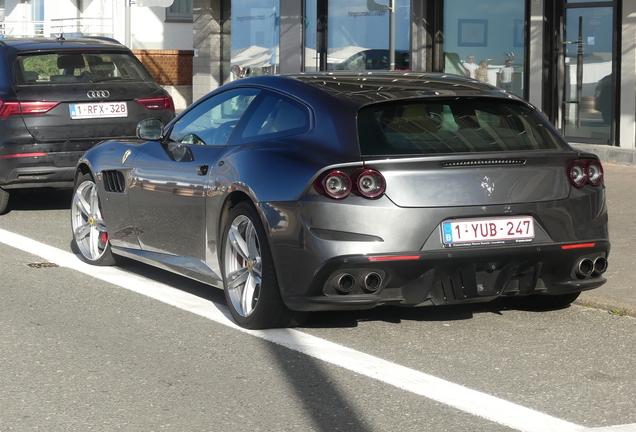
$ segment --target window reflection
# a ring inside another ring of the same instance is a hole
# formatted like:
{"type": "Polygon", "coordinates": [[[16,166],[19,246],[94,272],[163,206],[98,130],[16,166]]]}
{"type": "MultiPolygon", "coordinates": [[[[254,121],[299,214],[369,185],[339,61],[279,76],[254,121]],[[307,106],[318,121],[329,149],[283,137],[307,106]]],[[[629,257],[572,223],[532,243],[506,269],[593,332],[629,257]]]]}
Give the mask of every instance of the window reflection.
{"type": "Polygon", "coordinates": [[[236,1],[232,0],[232,9],[231,26],[232,30],[231,45],[231,56],[232,72],[235,78],[250,76],[273,74],[279,72],[279,47],[280,9],[279,0],[244,0],[236,1]]]}
{"type": "MultiPolygon", "coordinates": [[[[344,2],[340,0],[329,0],[328,37],[328,70],[340,69],[353,70],[378,69],[389,69],[389,23],[388,0],[351,0],[344,2]]],[[[396,69],[409,69],[409,58],[408,54],[410,47],[410,0],[395,0],[396,14],[395,46],[396,52],[396,69]]]]}
{"type": "Polygon", "coordinates": [[[612,71],[614,55],[613,42],[613,7],[602,8],[571,8],[566,11],[566,39],[564,65],[564,122],[563,133],[569,138],[581,138],[599,140],[609,140],[611,136],[611,128],[613,97],[613,78],[612,71]],[[580,78],[578,72],[579,65],[583,70],[580,78]],[[580,50],[581,58],[577,58],[580,50]],[[579,29],[581,38],[579,42],[579,29]],[[580,84],[580,95],[578,90],[580,84]]]}
{"type": "Polygon", "coordinates": [[[446,0],[444,4],[444,72],[468,76],[500,87],[523,97],[524,51],[524,27],[525,19],[524,0],[446,0]]]}

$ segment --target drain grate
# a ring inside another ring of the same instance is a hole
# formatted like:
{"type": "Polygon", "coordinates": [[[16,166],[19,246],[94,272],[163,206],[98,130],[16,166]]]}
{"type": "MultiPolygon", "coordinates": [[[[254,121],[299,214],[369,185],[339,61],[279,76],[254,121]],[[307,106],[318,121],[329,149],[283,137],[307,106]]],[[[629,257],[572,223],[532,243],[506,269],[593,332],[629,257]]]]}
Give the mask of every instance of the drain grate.
{"type": "Polygon", "coordinates": [[[42,263],[31,263],[27,264],[28,267],[33,268],[54,268],[59,267],[59,265],[54,263],[46,262],[42,263]]]}

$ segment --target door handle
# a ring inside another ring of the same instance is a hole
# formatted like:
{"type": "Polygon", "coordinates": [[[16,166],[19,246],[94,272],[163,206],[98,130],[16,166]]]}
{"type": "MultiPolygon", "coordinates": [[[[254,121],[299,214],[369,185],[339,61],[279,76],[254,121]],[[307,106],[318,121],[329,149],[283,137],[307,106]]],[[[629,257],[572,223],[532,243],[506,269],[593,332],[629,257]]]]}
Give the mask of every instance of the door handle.
{"type": "Polygon", "coordinates": [[[203,176],[207,174],[209,167],[206,163],[205,165],[199,165],[196,167],[196,171],[197,175],[203,176]]]}

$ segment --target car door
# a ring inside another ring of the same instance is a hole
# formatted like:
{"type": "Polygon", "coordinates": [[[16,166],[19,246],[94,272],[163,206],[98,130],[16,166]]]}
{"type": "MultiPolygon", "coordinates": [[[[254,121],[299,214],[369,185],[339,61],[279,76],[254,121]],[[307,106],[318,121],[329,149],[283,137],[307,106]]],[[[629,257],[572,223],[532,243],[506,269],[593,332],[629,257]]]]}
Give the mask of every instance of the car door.
{"type": "Polygon", "coordinates": [[[192,258],[205,262],[206,238],[206,198],[209,194],[209,174],[216,161],[224,150],[235,125],[260,90],[252,88],[237,88],[215,95],[199,103],[184,113],[173,125],[162,142],[149,142],[138,154],[132,174],[134,187],[130,189],[130,208],[131,218],[138,233],[141,248],[145,251],[192,258]]]}

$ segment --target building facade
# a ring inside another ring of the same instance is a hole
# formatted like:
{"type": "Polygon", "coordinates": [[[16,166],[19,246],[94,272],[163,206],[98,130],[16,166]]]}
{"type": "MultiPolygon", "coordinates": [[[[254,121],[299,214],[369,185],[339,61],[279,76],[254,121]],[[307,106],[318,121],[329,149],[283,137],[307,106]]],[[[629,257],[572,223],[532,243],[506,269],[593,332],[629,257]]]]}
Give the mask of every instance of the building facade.
{"type": "Polygon", "coordinates": [[[64,34],[68,36],[95,35],[113,37],[130,47],[151,72],[157,81],[171,92],[179,109],[226,82],[252,75],[306,71],[397,69],[462,74],[471,73],[527,99],[545,113],[570,142],[636,150],[636,0],[180,0],[113,0],[0,0],[0,36],[64,34]],[[160,3],[170,7],[148,6],[160,3]]]}
{"type": "Polygon", "coordinates": [[[225,82],[249,75],[340,69],[359,70],[390,68],[389,46],[395,47],[394,68],[462,74],[478,68],[481,79],[509,90],[527,99],[545,113],[570,142],[613,146],[629,149],[636,148],[636,2],[631,0],[402,0],[341,0],[193,0],[194,28],[193,94],[196,99],[225,82]]]}
{"type": "Polygon", "coordinates": [[[193,15],[192,10],[192,0],[175,0],[170,7],[153,7],[143,6],[145,0],[0,0],[0,37],[43,37],[64,35],[66,37],[99,36],[113,38],[129,47],[153,75],[156,81],[169,91],[175,102],[176,109],[183,109],[192,102],[193,15]]]}

